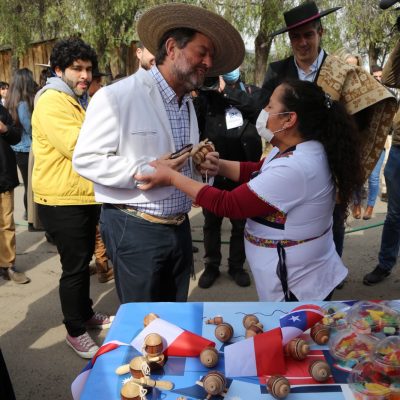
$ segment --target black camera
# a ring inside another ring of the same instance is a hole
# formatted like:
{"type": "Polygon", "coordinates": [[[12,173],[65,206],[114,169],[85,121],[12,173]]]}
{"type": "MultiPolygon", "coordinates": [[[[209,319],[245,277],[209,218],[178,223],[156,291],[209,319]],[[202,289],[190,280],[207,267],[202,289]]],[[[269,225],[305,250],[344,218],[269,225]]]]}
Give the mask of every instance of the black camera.
{"type": "Polygon", "coordinates": [[[201,88],[201,90],[218,90],[219,86],[219,76],[215,77],[206,77],[203,84],[201,88]]]}

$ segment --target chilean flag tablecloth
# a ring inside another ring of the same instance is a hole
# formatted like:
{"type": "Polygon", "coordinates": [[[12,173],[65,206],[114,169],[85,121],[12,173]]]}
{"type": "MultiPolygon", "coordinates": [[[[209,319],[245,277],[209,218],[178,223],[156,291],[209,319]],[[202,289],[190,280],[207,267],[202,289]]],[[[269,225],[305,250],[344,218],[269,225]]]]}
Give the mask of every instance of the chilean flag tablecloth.
{"type": "Polygon", "coordinates": [[[140,352],[142,351],[144,340],[147,335],[151,333],[157,333],[163,338],[163,352],[166,356],[189,357],[195,357],[199,356],[202,350],[209,346],[215,347],[215,342],[204,338],[201,336],[187,330],[182,329],[176,325],[164,320],[160,318],[156,318],[135,337],[131,344],[134,348],[140,352]]]}
{"type": "MultiPolygon", "coordinates": [[[[281,349],[283,341],[288,339],[287,332],[293,329],[287,326],[290,321],[297,326],[294,336],[311,325],[318,314],[318,306],[323,304],[317,302],[313,305],[304,305],[302,311],[298,307],[302,303],[270,303],[256,302],[226,303],[135,303],[125,304],[120,307],[105,340],[109,351],[97,356],[96,361],[92,360],[83,374],[86,381],[76,382],[80,385],[76,399],[83,400],[119,400],[123,381],[128,378],[129,374],[120,376],[115,373],[117,367],[129,363],[131,359],[141,354],[141,345],[139,339],[144,332],[143,317],[152,311],[161,317],[154,327],[161,323],[161,336],[167,336],[166,342],[169,346],[169,353],[173,350],[174,337],[186,336],[186,332],[193,332],[196,339],[200,338],[200,344],[193,353],[197,354],[203,344],[215,342],[215,348],[219,351],[220,362],[213,368],[227,374],[229,353],[236,344],[246,342],[247,348],[236,364],[251,365],[253,375],[243,378],[227,378],[227,392],[224,400],[272,400],[271,396],[266,392],[265,377],[258,378],[258,369],[263,369],[265,360],[274,359],[278,368],[282,360],[281,350],[274,353],[275,349],[281,349]],[[206,320],[212,318],[219,314],[234,327],[234,335],[230,343],[222,343],[215,338],[215,325],[205,324],[206,320]],[[246,340],[242,319],[245,314],[256,314],[264,326],[266,341],[261,338],[246,340]],[[268,357],[260,358],[255,348],[260,348],[262,352],[268,351],[268,357]],[[165,329],[165,325],[171,325],[175,334],[167,335],[165,329]],[[305,313],[305,320],[300,316],[305,313]],[[136,349],[131,344],[135,343],[136,349]]],[[[172,392],[162,391],[154,388],[147,400],[175,400],[182,396],[190,400],[203,400],[206,396],[204,389],[195,383],[211,370],[201,364],[197,356],[170,356],[162,370],[152,373],[152,379],[170,380],[175,384],[172,392]]],[[[334,364],[330,361],[335,383],[328,385],[320,385],[310,384],[310,378],[306,368],[297,365],[291,366],[285,360],[281,366],[287,368],[287,374],[294,375],[289,378],[294,385],[305,382],[299,386],[292,386],[291,397],[300,400],[349,400],[353,398],[346,384],[346,378],[334,372],[334,364]]],[[[315,357],[328,359],[326,346],[312,345],[311,360],[315,357]]]]}
{"type": "Polygon", "coordinates": [[[227,377],[236,377],[259,376],[279,374],[285,374],[286,370],[286,366],[284,357],[283,346],[291,340],[299,336],[318,322],[323,318],[323,313],[320,307],[314,305],[306,304],[295,308],[286,315],[280,318],[280,327],[270,330],[258,335],[225,347],[225,372],[227,377]]]}

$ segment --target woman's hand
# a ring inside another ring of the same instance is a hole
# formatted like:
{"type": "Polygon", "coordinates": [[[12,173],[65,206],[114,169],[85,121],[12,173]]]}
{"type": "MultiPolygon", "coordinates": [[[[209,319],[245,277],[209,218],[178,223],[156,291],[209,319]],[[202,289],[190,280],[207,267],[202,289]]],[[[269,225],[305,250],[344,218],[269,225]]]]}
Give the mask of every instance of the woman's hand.
{"type": "Polygon", "coordinates": [[[219,153],[217,152],[209,152],[205,157],[205,161],[199,165],[198,169],[201,174],[204,175],[210,176],[214,176],[218,175],[219,169],[219,153]]]}
{"type": "Polygon", "coordinates": [[[190,155],[190,152],[187,152],[178,157],[173,159],[169,158],[171,155],[170,153],[163,156],[162,156],[156,160],[159,164],[164,165],[174,170],[179,171],[182,169],[190,155]]]}
{"type": "Polygon", "coordinates": [[[138,181],[137,187],[142,190],[148,190],[153,188],[157,186],[171,186],[171,178],[175,171],[180,171],[186,162],[189,157],[189,153],[186,153],[175,159],[168,159],[169,155],[162,156],[162,157],[149,163],[151,167],[155,168],[155,172],[148,174],[141,174],[139,173],[134,176],[134,180],[138,181]]]}

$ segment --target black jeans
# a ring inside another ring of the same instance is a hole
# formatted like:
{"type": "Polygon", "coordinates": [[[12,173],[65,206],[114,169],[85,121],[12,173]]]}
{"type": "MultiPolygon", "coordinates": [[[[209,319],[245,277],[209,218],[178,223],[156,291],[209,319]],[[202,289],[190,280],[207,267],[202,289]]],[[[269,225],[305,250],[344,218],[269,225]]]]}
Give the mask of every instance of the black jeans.
{"type": "Polygon", "coordinates": [[[110,205],[103,204],[100,220],[100,230],[107,249],[107,253],[113,263],[115,281],[118,295],[121,303],[134,302],[185,302],[187,299],[191,272],[193,268],[192,241],[188,217],[180,226],[154,223],[130,215],[110,205]]]}
{"type": "MultiPolygon", "coordinates": [[[[216,215],[208,210],[203,208],[203,213],[205,220],[203,228],[205,253],[204,258],[206,267],[219,268],[222,256],[221,253],[221,226],[223,218],[216,215]]],[[[244,239],[244,227],[247,220],[230,219],[230,221],[232,226],[229,247],[229,256],[228,261],[229,269],[233,270],[238,269],[242,269],[246,258],[245,256],[244,239]]]]}
{"type": "Polygon", "coordinates": [[[28,181],[29,177],[28,176],[29,153],[30,152],[15,152],[16,157],[17,165],[19,169],[23,180],[24,188],[24,194],[23,199],[25,210],[26,213],[27,211],[27,201],[28,181]]]}
{"type": "Polygon", "coordinates": [[[85,322],[93,316],[92,301],[90,297],[90,283],[89,266],[94,250],[96,227],[98,220],[98,210],[99,206],[95,205],[53,206],[38,205],[38,213],[45,229],[53,238],[58,250],[62,267],[62,274],[60,279],[59,292],[64,321],[68,334],[74,337],[79,336],[86,332],[85,322]]]}

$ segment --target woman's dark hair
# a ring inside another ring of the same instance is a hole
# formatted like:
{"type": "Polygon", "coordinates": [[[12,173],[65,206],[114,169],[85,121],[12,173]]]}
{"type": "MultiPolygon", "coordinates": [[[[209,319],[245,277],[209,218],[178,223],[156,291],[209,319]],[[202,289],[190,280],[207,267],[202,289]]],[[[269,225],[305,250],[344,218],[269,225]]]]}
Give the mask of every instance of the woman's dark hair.
{"type": "Polygon", "coordinates": [[[169,38],[173,38],[177,43],[178,48],[181,49],[185,47],[193,38],[197,32],[190,28],[176,28],[166,32],[161,38],[158,44],[158,47],[156,52],[155,59],[156,65],[162,65],[167,53],[165,44],[169,38]]]}
{"type": "Polygon", "coordinates": [[[39,88],[41,88],[45,86],[48,78],[52,77],[53,75],[50,68],[46,67],[41,70],[39,78],[39,88]]]}
{"type": "Polygon", "coordinates": [[[287,110],[296,112],[298,120],[298,130],[304,140],[316,140],[322,143],[325,149],[328,161],[338,193],[338,200],[345,208],[351,202],[354,191],[359,190],[365,179],[362,158],[363,141],[353,117],[348,114],[343,104],[333,100],[317,85],[311,82],[296,80],[289,80],[283,83],[284,91],[280,100],[287,110]]]}
{"type": "Polygon", "coordinates": [[[22,102],[26,102],[31,113],[33,112],[34,97],[38,88],[38,86],[33,77],[32,71],[27,68],[23,68],[16,71],[13,76],[11,82],[7,96],[6,107],[11,115],[15,123],[19,125],[18,109],[18,105],[22,102]]]}
{"type": "Polygon", "coordinates": [[[64,72],[66,68],[70,67],[76,60],[91,61],[92,63],[92,69],[95,70],[98,68],[98,62],[96,53],[94,49],[89,45],[79,38],[69,38],[57,42],[52,50],[50,58],[50,62],[51,68],[54,72],[56,67],[58,67],[64,72]]]}

